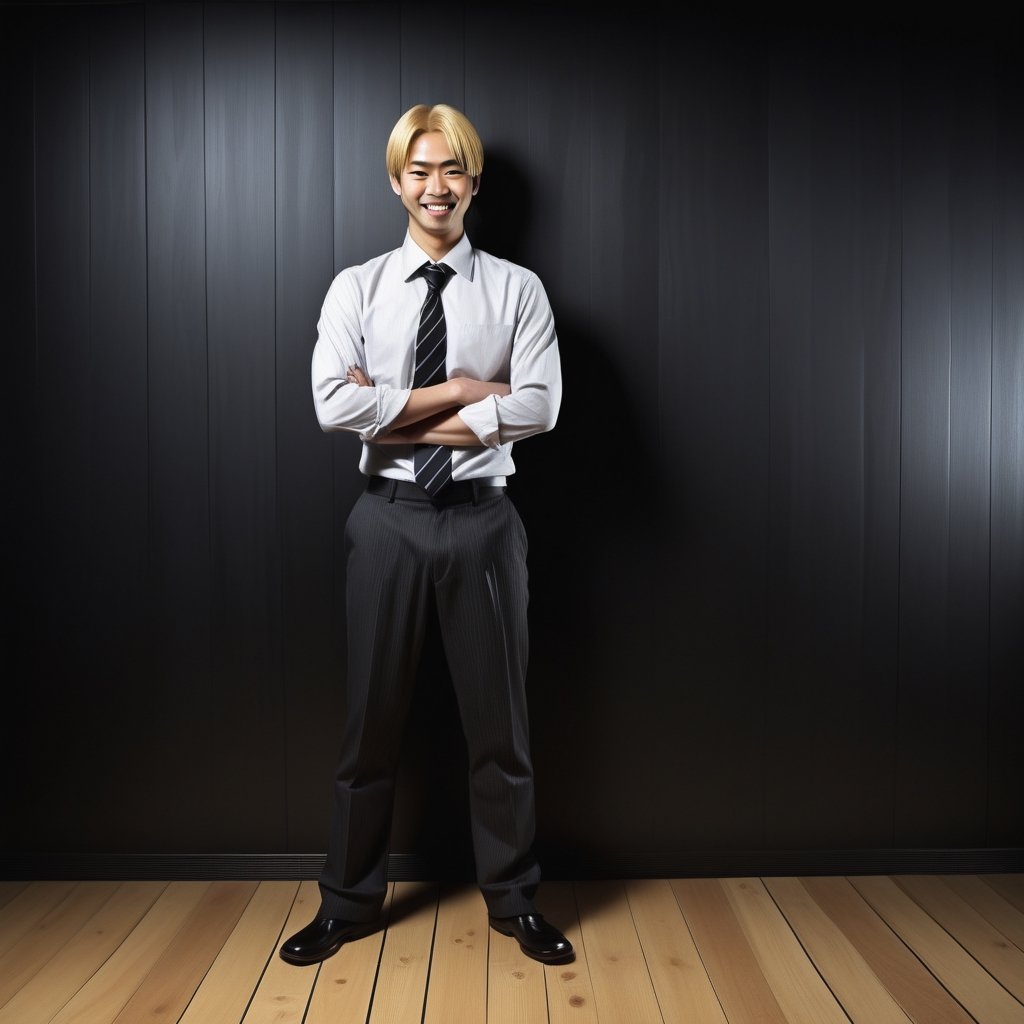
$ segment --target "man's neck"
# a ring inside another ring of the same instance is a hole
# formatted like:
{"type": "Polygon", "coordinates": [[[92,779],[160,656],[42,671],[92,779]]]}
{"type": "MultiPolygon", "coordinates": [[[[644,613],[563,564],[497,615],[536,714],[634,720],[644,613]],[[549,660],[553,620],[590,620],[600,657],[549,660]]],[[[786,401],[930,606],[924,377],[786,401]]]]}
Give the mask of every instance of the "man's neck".
{"type": "Polygon", "coordinates": [[[435,263],[440,262],[447,253],[451,251],[460,240],[465,230],[461,229],[453,236],[435,236],[424,231],[410,217],[409,231],[412,239],[430,258],[435,263]]]}

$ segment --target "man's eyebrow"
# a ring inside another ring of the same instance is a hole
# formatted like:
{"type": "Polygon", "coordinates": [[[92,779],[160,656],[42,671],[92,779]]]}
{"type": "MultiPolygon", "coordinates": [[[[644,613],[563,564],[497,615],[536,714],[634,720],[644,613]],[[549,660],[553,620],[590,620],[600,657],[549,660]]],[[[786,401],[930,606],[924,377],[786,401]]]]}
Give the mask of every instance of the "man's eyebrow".
{"type": "MultiPolygon", "coordinates": [[[[438,166],[448,166],[450,165],[461,166],[461,162],[455,159],[449,159],[441,162],[438,166]]],[[[413,165],[428,167],[436,166],[435,165],[426,161],[413,160],[408,162],[413,165]]]]}

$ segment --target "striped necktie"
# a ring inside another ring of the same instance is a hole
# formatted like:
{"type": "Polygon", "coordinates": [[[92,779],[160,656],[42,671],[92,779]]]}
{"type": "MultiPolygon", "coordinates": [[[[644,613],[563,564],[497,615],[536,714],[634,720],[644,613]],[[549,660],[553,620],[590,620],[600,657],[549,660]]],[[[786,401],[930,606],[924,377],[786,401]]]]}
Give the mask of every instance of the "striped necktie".
{"type": "MultiPolygon", "coordinates": [[[[421,311],[415,350],[416,365],[413,383],[413,388],[423,388],[446,380],[446,325],[441,293],[449,275],[455,272],[445,264],[426,263],[418,272],[427,281],[428,293],[421,311]]],[[[432,497],[440,492],[452,478],[451,448],[440,445],[421,444],[416,446],[414,453],[414,470],[416,482],[432,497]]]]}

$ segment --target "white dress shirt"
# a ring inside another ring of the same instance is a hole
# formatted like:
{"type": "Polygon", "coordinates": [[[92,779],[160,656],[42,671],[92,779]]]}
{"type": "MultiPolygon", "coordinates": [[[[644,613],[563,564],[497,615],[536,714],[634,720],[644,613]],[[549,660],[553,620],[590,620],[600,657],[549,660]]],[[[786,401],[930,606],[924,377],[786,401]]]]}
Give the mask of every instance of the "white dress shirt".
{"type": "MultiPolygon", "coordinates": [[[[442,292],[447,332],[447,378],[460,376],[510,384],[509,396],[491,396],[457,410],[462,420],[478,437],[483,447],[453,447],[453,479],[502,484],[515,469],[511,454],[513,442],[553,428],[561,400],[560,362],[552,312],[543,285],[532,271],[472,247],[466,234],[440,261],[455,270],[442,292]]],[[[312,357],[312,387],[317,418],[323,431],[346,430],[358,433],[364,444],[359,469],[365,474],[414,481],[413,445],[375,444],[373,439],[385,434],[408,400],[414,375],[415,338],[428,284],[416,272],[429,258],[407,232],[402,247],[340,272],[328,290],[318,324],[318,337],[312,357]],[[362,388],[345,380],[351,365],[359,366],[374,385],[362,388]]]]}

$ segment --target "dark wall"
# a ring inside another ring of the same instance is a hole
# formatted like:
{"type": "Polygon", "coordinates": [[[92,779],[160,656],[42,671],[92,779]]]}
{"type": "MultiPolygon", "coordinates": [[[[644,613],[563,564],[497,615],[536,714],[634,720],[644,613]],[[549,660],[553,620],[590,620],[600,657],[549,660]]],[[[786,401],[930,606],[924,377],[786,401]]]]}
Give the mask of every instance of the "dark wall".
{"type": "MultiPolygon", "coordinates": [[[[344,710],[342,525],[361,487],[355,438],[321,434],[312,407],[308,368],[321,302],[336,272],[401,244],[406,219],[383,171],[383,145],[396,118],[414,102],[452,102],[474,119],[486,146],[485,176],[466,227],[475,244],[537,270],[552,300],[563,354],[565,401],[554,433],[519,444],[512,490],[531,537],[531,718],[538,787],[538,850],[555,864],[603,863],[627,873],[677,863],[691,850],[1024,847],[1024,108],[1019,25],[693,21],[679,32],[653,6],[608,19],[579,6],[444,9],[444,30],[424,42],[422,8],[397,4],[207,3],[5,7],[4,417],[10,610],[3,743],[4,853],[312,853],[325,849],[331,782],[344,710]]],[[[468,850],[462,736],[437,645],[428,651],[406,736],[393,853],[468,850]]]]}

